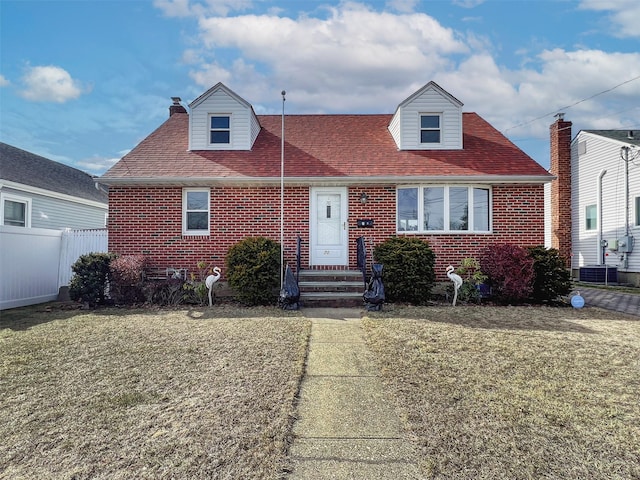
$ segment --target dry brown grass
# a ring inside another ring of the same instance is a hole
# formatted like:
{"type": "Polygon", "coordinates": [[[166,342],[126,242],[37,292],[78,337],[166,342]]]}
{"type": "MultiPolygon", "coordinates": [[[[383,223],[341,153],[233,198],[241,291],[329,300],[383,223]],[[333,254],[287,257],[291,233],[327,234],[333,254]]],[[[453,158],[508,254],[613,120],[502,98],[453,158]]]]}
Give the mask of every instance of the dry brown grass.
{"type": "Polygon", "coordinates": [[[426,478],[495,479],[640,479],[640,322],[637,318],[595,309],[524,307],[446,307],[406,308],[371,314],[364,321],[370,346],[377,355],[384,375],[419,445],[422,471],[426,478]]]}
{"type": "Polygon", "coordinates": [[[309,320],[275,309],[214,309],[162,311],[134,311],[108,310],[93,312],[44,312],[26,308],[1,313],[0,330],[0,478],[23,479],[225,478],[277,478],[285,465],[297,390],[303,370],[310,327],[309,320]]]}

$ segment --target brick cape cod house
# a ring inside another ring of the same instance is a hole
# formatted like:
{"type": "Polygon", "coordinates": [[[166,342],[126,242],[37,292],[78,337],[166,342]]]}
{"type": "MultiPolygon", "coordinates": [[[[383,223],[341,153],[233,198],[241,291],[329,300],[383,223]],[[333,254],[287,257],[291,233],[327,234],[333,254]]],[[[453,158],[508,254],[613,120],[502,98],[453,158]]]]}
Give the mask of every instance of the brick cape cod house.
{"type": "Polygon", "coordinates": [[[298,235],[302,238],[301,263],[303,269],[355,269],[357,264],[356,238],[364,236],[368,245],[377,244],[394,235],[413,235],[428,241],[436,255],[436,271],[440,280],[446,280],[445,267],[478,254],[487,244],[510,243],[526,246],[544,244],[544,185],[554,177],[477,114],[461,112],[463,103],[432,81],[399,104],[394,114],[284,115],[284,143],[282,115],[256,115],[250,103],[219,82],[189,104],[189,114],[176,97],[167,120],[99,179],[109,186],[109,251],[120,254],[146,254],[154,266],[194,269],[200,260],[223,267],[227,249],[244,237],[260,235],[280,241],[281,161],[284,157],[284,260],[295,268],[298,235]]]}

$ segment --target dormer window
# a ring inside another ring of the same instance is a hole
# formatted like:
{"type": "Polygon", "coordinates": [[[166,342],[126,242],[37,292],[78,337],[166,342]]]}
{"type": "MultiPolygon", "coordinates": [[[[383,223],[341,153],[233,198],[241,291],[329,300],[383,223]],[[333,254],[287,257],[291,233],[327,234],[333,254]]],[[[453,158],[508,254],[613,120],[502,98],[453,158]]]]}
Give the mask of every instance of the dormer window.
{"type": "Polygon", "coordinates": [[[441,143],[441,114],[420,114],[420,144],[437,144],[441,143]]]}
{"type": "Polygon", "coordinates": [[[210,127],[210,144],[230,144],[230,115],[211,115],[209,123],[210,127]]]}

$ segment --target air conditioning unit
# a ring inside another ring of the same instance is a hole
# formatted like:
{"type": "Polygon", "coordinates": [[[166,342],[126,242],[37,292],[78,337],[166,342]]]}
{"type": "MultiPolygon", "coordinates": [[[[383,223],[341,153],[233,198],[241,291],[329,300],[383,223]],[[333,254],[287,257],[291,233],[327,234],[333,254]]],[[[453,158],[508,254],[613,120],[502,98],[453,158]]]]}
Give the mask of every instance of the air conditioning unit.
{"type": "Polygon", "coordinates": [[[580,267],[579,272],[579,280],[583,282],[600,283],[617,283],[617,267],[606,267],[603,265],[590,266],[580,267]]]}

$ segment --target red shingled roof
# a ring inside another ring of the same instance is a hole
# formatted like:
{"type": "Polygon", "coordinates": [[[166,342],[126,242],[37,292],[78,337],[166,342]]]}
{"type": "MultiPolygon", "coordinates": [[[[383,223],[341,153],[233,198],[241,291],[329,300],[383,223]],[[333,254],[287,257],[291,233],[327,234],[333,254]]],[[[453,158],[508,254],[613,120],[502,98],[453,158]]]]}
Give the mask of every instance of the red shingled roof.
{"type": "MultiPolygon", "coordinates": [[[[548,172],[475,113],[463,113],[463,150],[399,150],[387,128],[393,115],[285,115],[285,177],[320,179],[326,177],[360,179],[370,177],[380,180],[402,177],[479,177],[492,177],[494,181],[496,176],[519,177],[549,177],[548,172]]],[[[281,143],[281,115],[258,116],[262,129],[251,151],[188,151],[188,115],[179,113],[172,116],[106,173],[102,178],[106,183],[138,179],[142,182],[165,179],[271,179],[280,177],[281,143]]]]}

